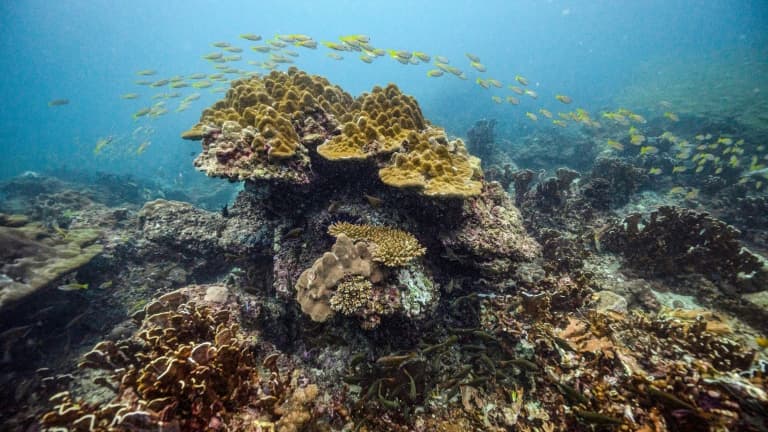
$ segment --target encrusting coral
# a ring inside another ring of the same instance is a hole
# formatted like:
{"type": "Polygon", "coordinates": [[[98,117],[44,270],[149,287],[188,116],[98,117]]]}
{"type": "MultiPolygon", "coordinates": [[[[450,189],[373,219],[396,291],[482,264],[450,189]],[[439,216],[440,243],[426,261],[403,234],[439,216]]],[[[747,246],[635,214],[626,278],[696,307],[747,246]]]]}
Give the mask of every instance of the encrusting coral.
{"type": "Polygon", "coordinates": [[[3,216],[0,220],[5,222],[0,227],[0,308],[15,300],[22,298],[42,288],[66,274],[76,270],[89,262],[104,249],[96,242],[101,234],[97,229],[73,229],[53,232],[37,223],[26,223],[23,218],[3,216]]]}
{"type": "Polygon", "coordinates": [[[329,161],[367,160],[379,167],[379,179],[391,187],[411,189],[423,195],[435,197],[466,197],[481,194],[482,174],[479,159],[469,155],[461,140],[449,141],[443,130],[429,125],[414,98],[404,95],[393,83],[384,88],[377,87],[355,99],[323,78],[290,68],[287,73],[273,71],[267,77],[235,81],[224,99],[204,111],[198,124],[182,134],[183,138],[203,141],[203,151],[195,162],[196,166],[210,176],[224,177],[233,180],[276,180],[302,184],[309,183],[313,176],[311,166],[314,153],[329,161]]]}
{"type": "Polygon", "coordinates": [[[336,237],[343,233],[354,241],[363,241],[367,243],[374,261],[379,262],[387,266],[394,267],[402,266],[425,253],[426,249],[422,247],[416,238],[409,233],[395,228],[369,225],[357,225],[346,222],[339,222],[330,226],[328,230],[330,234],[336,237]]]}

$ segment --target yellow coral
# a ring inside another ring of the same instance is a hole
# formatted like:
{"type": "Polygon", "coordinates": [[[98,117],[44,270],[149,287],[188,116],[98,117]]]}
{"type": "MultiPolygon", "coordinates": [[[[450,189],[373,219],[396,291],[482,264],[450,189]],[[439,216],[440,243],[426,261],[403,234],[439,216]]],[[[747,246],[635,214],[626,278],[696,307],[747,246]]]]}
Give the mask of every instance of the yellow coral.
{"type": "Polygon", "coordinates": [[[403,266],[413,259],[423,255],[426,250],[413,235],[405,231],[389,227],[366,225],[357,225],[345,222],[339,222],[329,226],[329,233],[334,236],[345,235],[354,241],[363,241],[369,244],[373,260],[391,267],[403,266]]]}
{"type": "Polygon", "coordinates": [[[371,93],[360,96],[342,117],[342,133],[316,148],[319,154],[328,160],[365,159],[371,156],[390,153],[401,148],[409,133],[423,130],[427,124],[415,99],[402,93],[394,84],[390,84],[385,88],[375,87],[371,93]]]}
{"type": "Polygon", "coordinates": [[[443,131],[439,129],[430,129],[428,133],[422,134],[411,133],[408,137],[410,151],[398,153],[392,158],[391,164],[380,169],[379,176],[384,183],[391,186],[401,188],[415,188],[426,196],[443,197],[466,197],[480,195],[482,188],[480,165],[479,159],[468,154],[461,139],[449,142],[443,131]]]}
{"type": "Polygon", "coordinates": [[[340,312],[346,315],[351,315],[365,307],[372,295],[373,286],[370,280],[360,275],[349,275],[343,279],[336,287],[336,292],[330,300],[330,307],[335,311],[340,312]]]}

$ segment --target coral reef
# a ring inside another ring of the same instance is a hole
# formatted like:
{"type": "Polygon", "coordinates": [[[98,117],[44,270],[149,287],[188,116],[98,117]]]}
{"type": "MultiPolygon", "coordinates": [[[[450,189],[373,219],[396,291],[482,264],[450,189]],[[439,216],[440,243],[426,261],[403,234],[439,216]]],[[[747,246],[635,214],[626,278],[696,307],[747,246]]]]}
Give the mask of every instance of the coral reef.
{"type": "Polygon", "coordinates": [[[414,98],[402,94],[396,86],[378,87],[354,100],[340,89],[323,78],[310,75],[293,68],[286,73],[274,72],[264,78],[236,81],[224,100],[218,102],[203,112],[200,122],[182,136],[189,139],[202,139],[203,151],[195,162],[196,166],[209,175],[236,180],[265,180],[304,184],[313,181],[312,166],[314,153],[329,161],[370,160],[381,166],[379,176],[385,184],[396,187],[414,189],[427,196],[444,197],[463,197],[479,194],[482,176],[479,160],[469,155],[460,140],[449,141],[442,130],[429,126],[414,98]]]}
{"type": "Polygon", "coordinates": [[[668,275],[694,271],[705,275],[711,279],[729,283],[743,292],[763,290],[768,282],[768,267],[764,261],[744,247],[737,240],[739,234],[738,230],[707,214],[680,208],[664,206],[651,213],[646,220],[639,214],[633,214],[604,231],[601,242],[607,249],[623,253],[633,266],[655,274],[668,275]]]}
{"type": "Polygon", "coordinates": [[[534,260],[540,253],[540,246],[527,235],[522,224],[522,216],[498,183],[488,183],[484,187],[482,195],[464,200],[459,226],[441,227],[440,241],[445,249],[448,259],[474,268],[484,277],[497,280],[502,279],[512,271],[517,263],[534,260]]]}
{"type": "Polygon", "coordinates": [[[257,420],[266,425],[279,420],[285,424],[300,425],[307,421],[304,406],[314,399],[308,395],[317,392],[313,387],[291,387],[291,371],[281,371],[277,364],[279,354],[254,351],[254,341],[245,336],[231,311],[231,301],[225,288],[192,286],[166,294],[149,303],[135,318],[142,322],[138,332],[129,338],[117,341],[102,341],[84,355],[79,367],[103,371],[95,380],[116,393],[110,401],[79,400],[68,392],[56,394],[50,399],[55,408],[41,417],[43,427],[71,427],[88,430],[159,428],[171,430],[209,430],[242,426],[245,418],[251,428],[257,420]]]}
{"type": "Polygon", "coordinates": [[[354,241],[363,241],[367,243],[374,261],[379,262],[387,266],[396,267],[405,265],[413,259],[423,255],[426,251],[414,236],[409,233],[395,228],[366,225],[357,225],[341,221],[330,226],[328,230],[331,235],[337,237],[342,233],[354,241]]]}

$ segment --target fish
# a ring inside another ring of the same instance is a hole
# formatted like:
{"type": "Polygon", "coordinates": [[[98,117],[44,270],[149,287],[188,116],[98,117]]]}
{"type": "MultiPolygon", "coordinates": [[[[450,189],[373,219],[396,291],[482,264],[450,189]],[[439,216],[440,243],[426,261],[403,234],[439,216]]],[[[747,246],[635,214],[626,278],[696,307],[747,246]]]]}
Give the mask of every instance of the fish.
{"type": "Polygon", "coordinates": [[[225,51],[232,53],[242,53],[243,51],[243,49],[238,47],[231,46],[229,47],[224,48],[224,52],[225,51]]]}
{"type": "Polygon", "coordinates": [[[160,80],[153,82],[150,86],[155,88],[164,86],[169,84],[171,82],[167,79],[163,79],[161,80],[160,80]]]}
{"type": "Polygon", "coordinates": [[[439,63],[448,64],[450,63],[449,59],[443,56],[435,56],[435,63],[439,63]]]}
{"type": "Polygon", "coordinates": [[[507,87],[515,93],[519,95],[523,95],[525,93],[523,89],[519,87],[511,85],[507,87]]]}
{"type": "Polygon", "coordinates": [[[309,39],[311,40],[308,40],[298,41],[293,44],[296,46],[300,46],[306,48],[312,49],[316,49],[318,45],[316,41],[309,39]]]}
{"type": "Polygon", "coordinates": [[[363,54],[359,57],[361,61],[362,61],[369,64],[373,62],[374,58],[365,54],[363,54]]]}
{"type": "Polygon", "coordinates": [[[533,121],[537,121],[538,119],[538,118],[535,114],[530,112],[526,112],[526,114],[525,114],[529,119],[533,121]]]}
{"type": "Polygon", "coordinates": [[[642,116],[638,114],[634,113],[629,113],[631,114],[628,114],[629,119],[638,123],[643,124],[647,123],[647,120],[642,116]]]}
{"type": "Polygon", "coordinates": [[[689,200],[693,200],[697,198],[699,193],[699,189],[693,188],[685,195],[685,199],[689,200]]]}
{"type": "Polygon", "coordinates": [[[206,77],[206,74],[204,73],[195,73],[188,76],[189,79],[197,80],[202,79],[206,77]]]}
{"type": "Polygon", "coordinates": [[[233,55],[231,56],[227,56],[223,57],[223,60],[227,62],[233,62],[242,60],[242,56],[238,55],[233,55]]]}
{"type": "Polygon", "coordinates": [[[152,81],[144,80],[138,80],[133,82],[138,85],[147,86],[152,84],[152,81]]]}
{"type": "Polygon", "coordinates": [[[137,93],[126,93],[121,96],[122,99],[130,100],[139,98],[140,95],[137,93]]]}
{"type": "Polygon", "coordinates": [[[327,47],[333,50],[340,51],[349,51],[350,49],[347,45],[329,41],[323,41],[322,44],[327,47]]]}
{"type": "Polygon", "coordinates": [[[472,62],[476,62],[478,63],[481,61],[479,57],[475,55],[470,53],[465,53],[466,57],[472,62]]]}
{"type": "Polygon", "coordinates": [[[469,65],[479,72],[484,72],[487,70],[485,65],[484,65],[481,63],[473,61],[469,65]]]}
{"type": "Polygon", "coordinates": [[[111,280],[109,280],[102,283],[97,287],[100,289],[107,289],[113,286],[113,281],[111,280]]]}
{"type": "Polygon", "coordinates": [[[557,119],[558,120],[552,120],[552,122],[553,124],[563,128],[567,127],[567,123],[566,121],[557,119]]]}
{"type": "Polygon", "coordinates": [[[524,77],[518,74],[514,78],[518,83],[524,86],[527,86],[529,83],[529,81],[524,77]]]}
{"type": "Polygon", "coordinates": [[[520,102],[519,99],[513,96],[507,96],[506,99],[507,102],[513,105],[519,105],[520,102]]]}
{"type": "Polygon", "coordinates": [[[215,42],[211,44],[213,46],[219,48],[225,48],[231,46],[228,42],[223,42],[223,41],[221,42],[215,42]]]}
{"type": "Polygon", "coordinates": [[[294,239],[299,237],[304,232],[304,228],[300,227],[296,227],[288,231],[283,235],[283,239],[294,239]]]}
{"type": "Polygon", "coordinates": [[[725,137],[721,137],[717,139],[717,144],[723,144],[727,146],[729,146],[733,144],[733,140],[730,138],[725,137]]]}
{"type": "Polygon", "coordinates": [[[616,140],[608,139],[607,141],[607,145],[613,149],[620,151],[624,149],[624,146],[620,142],[616,140]]]}
{"type": "Polygon", "coordinates": [[[299,53],[294,51],[288,50],[283,50],[282,52],[286,55],[293,57],[299,57],[300,55],[299,53]]]}
{"type": "Polygon", "coordinates": [[[483,79],[479,78],[477,78],[476,81],[476,83],[485,89],[489,89],[489,85],[487,81],[483,79]]]}
{"type": "Polygon", "coordinates": [[[214,52],[204,55],[202,58],[206,60],[215,60],[222,59],[224,55],[222,52],[214,52]]]}
{"type": "Polygon", "coordinates": [[[84,290],[88,289],[88,284],[86,283],[68,283],[66,284],[60,285],[56,288],[61,291],[71,291],[84,290]]]}
{"type": "Polygon", "coordinates": [[[335,53],[331,52],[333,53],[328,53],[327,56],[328,57],[334,60],[342,60],[344,57],[339,54],[335,53]]]}
{"type": "Polygon", "coordinates": [[[144,141],[138,146],[136,150],[136,154],[137,156],[143,154],[147,149],[151,143],[150,141],[144,141]]]}
{"type": "Polygon", "coordinates": [[[377,208],[381,207],[383,201],[381,198],[374,196],[366,194],[364,194],[364,197],[371,207],[377,208]]]}
{"type": "Polygon", "coordinates": [[[109,137],[103,138],[99,138],[97,141],[95,146],[93,150],[93,154],[95,155],[99,155],[105,147],[111,143],[113,141],[114,137],[110,136],[109,137]]]}
{"type": "Polygon", "coordinates": [[[250,49],[257,52],[266,53],[270,51],[271,51],[271,47],[264,45],[254,45],[256,46],[251,46],[250,49]]]}
{"type": "Polygon", "coordinates": [[[681,166],[674,166],[672,170],[672,173],[682,173],[686,171],[688,167],[684,166],[680,165],[681,166]]]}
{"type": "Polygon", "coordinates": [[[133,119],[135,120],[150,113],[151,112],[151,108],[143,108],[139,110],[132,115],[133,119]]]}
{"type": "Polygon", "coordinates": [[[430,62],[431,58],[429,55],[423,52],[419,51],[413,51],[413,56],[426,63],[430,62]]]}
{"type": "Polygon", "coordinates": [[[665,117],[674,122],[678,122],[679,120],[679,119],[678,115],[670,111],[668,111],[664,113],[664,117],[665,117]]]}
{"type": "Polygon", "coordinates": [[[192,84],[192,87],[199,89],[203,88],[207,88],[212,87],[213,83],[212,82],[203,80],[204,81],[198,81],[192,84]]]}
{"type": "Polygon", "coordinates": [[[366,35],[362,34],[354,34],[341,36],[339,38],[342,42],[349,43],[362,43],[366,44],[370,42],[370,37],[366,35]]]}
{"type": "Polygon", "coordinates": [[[185,82],[175,82],[171,84],[170,87],[175,89],[189,87],[189,84],[185,82]]]}
{"type": "Polygon", "coordinates": [[[55,99],[48,102],[48,106],[51,107],[55,107],[60,106],[67,105],[70,103],[69,99],[55,99]]]}
{"type": "Polygon", "coordinates": [[[501,82],[495,79],[490,78],[486,80],[488,81],[487,82],[494,87],[499,88],[503,87],[502,86],[501,82]]]}
{"type": "Polygon", "coordinates": [[[536,99],[538,98],[538,94],[534,91],[529,89],[526,89],[524,92],[526,95],[534,99],[536,99]]]}
{"type": "Polygon", "coordinates": [[[274,47],[279,48],[283,48],[287,46],[288,45],[284,42],[279,40],[272,39],[274,40],[271,40],[267,41],[268,44],[273,46],[274,47]]]}
{"type": "Polygon", "coordinates": [[[549,110],[542,108],[540,110],[539,108],[539,113],[543,115],[545,117],[549,119],[552,119],[553,117],[552,113],[549,110]]]}
{"type": "Polygon", "coordinates": [[[498,104],[500,104],[504,102],[500,96],[494,96],[496,95],[492,96],[491,97],[492,101],[498,104]]]}
{"type": "Polygon", "coordinates": [[[263,38],[260,35],[252,33],[243,33],[245,34],[240,34],[240,38],[251,41],[259,41],[263,38]]]}
{"type": "Polygon", "coordinates": [[[633,134],[631,135],[630,136],[630,143],[634,145],[638,145],[642,144],[646,140],[645,136],[638,134],[633,134]]]}
{"type": "Polygon", "coordinates": [[[428,77],[439,77],[445,74],[444,73],[442,70],[438,69],[431,69],[426,73],[428,77]]]}
{"type": "Polygon", "coordinates": [[[648,169],[648,173],[652,175],[660,175],[662,172],[663,171],[659,168],[655,167],[648,169]]]}
{"type": "Polygon", "coordinates": [[[668,192],[668,194],[672,195],[681,194],[687,193],[684,187],[680,186],[674,186],[676,187],[672,187],[668,192]]]}
{"type": "Polygon", "coordinates": [[[157,70],[151,69],[147,69],[145,70],[141,70],[136,72],[137,75],[144,76],[151,76],[156,74],[157,72],[157,70]]]}
{"type": "Polygon", "coordinates": [[[413,55],[410,51],[402,50],[397,50],[389,49],[391,50],[387,50],[387,52],[392,58],[409,61],[413,55]]]}
{"type": "Polygon", "coordinates": [[[640,150],[640,155],[650,154],[654,154],[658,153],[658,149],[656,147],[652,146],[642,146],[640,150]]]}
{"type": "Polygon", "coordinates": [[[764,349],[768,348],[768,338],[763,336],[759,336],[761,337],[756,337],[755,340],[756,344],[761,348],[764,349]]]}
{"type": "Polygon", "coordinates": [[[560,94],[556,94],[555,97],[557,100],[564,104],[570,104],[572,103],[572,99],[568,96],[560,94]]]}

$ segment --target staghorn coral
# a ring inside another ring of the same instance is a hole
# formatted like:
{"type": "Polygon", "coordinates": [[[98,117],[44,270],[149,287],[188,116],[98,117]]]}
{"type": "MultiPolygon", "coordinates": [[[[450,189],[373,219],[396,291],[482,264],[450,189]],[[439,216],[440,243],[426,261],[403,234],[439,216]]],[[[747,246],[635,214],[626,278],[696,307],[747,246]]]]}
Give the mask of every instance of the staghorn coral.
{"type": "Polygon", "coordinates": [[[116,390],[116,396],[109,403],[94,403],[75,400],[67,391],[50,398],[55,408],[42,416],[41,424],[49,429],[58,426],[73,427],[77,430],[132,430],[137,429],[198,430],[219,429],[213,425],[220,425],[229,430],[229,426],[238,425],[246,418],[267,424],[279,419],[290,410],[280,409],[281,404],[291,399],[291,385],[288,378],[282,378],[276,364],[277,354],[266,355],[262,366],[256,360],[252,344],[242,331],[228,307],[230,302],[226,288],[220,286],[200,287],[193,286],[165,294],[144,307],[141,328],[133,337],[118,341],[102,341],[83,357],[80,367],[107,371],[107,376],[101,375],[96,381],[116,390]]]}
{"type": "Polygon", "coordinates": [[[44,287],[59,278],[85,265],[103,250],[102,244],[95,243],[101,234],[97,229],[74,229],[53,233],[36,223],[21,224],[23,219],[10,217],[3,217],[4,226],[0,226],[0,309],[10,302],[20,299],[44,287]]]}
{"type": "Polygon", "coordinates": [[[357,225],[346,222],[339,222],[330,226],[328,230],[330,234],[337,237],[342,233],[355,241],[363,241],[367,243],[374,261],[379,262],[390,267],[402,266],[425,253],[426,249],[422,247],[416,238],[409,233],[395,228],[367,225],[357,225]]]}

